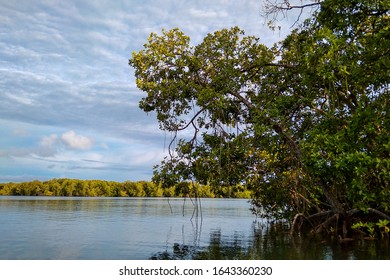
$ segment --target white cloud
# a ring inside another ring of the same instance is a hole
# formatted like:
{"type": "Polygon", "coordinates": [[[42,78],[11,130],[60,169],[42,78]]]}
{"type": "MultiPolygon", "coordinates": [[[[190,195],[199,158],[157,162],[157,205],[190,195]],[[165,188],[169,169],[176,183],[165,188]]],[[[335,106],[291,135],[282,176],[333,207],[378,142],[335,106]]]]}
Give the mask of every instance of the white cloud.
{"type": "Polygon", "coordinates": [[[192,7],[189,11],[190,16],[191,16],[198,19],[205,20],[212,20],[220,18],[226,18],[229,16],[225,11],[209,10],[204,10],[193,8],[192,7]]]}
{"type": "Polygon", "coordinates": [[[93,144],[93,140],[88,137],[80,135],[78,135],[73,131],[69,131],[63,134],[62,133],[61,139],[64,144],[68,147],[74,149],[86,150],[91,148],[93,144]]]}
{"type": "Polygon", "coordinates": [[[56,134],[52,134],[49,136],[45,136],[41,139],[40,144],[41,146],[46,147],[52,147],[58,140],[58,136],[56,134]]]}
{"type": "Polygon", "coordinates": [[[43,136],[39,143],[40,146],[35,153],[44,156],[51,156],[58,152],[61,147],[65,147],[66,149],[77,150],[87,150],[92,148],[93,144],[93,140],[89,137],[84,136],[76,134],[73,130],[71,130],[64,133],[60,136],[56,134],[52,134],[49,136],[43,136]]]}

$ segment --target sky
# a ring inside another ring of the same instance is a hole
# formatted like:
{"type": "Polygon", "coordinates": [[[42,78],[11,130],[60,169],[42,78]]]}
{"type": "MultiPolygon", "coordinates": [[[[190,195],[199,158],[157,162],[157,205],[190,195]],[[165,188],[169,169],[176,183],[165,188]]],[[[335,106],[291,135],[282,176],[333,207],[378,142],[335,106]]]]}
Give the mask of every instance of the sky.
{"type": "Polygon", "coordinates": [[[189,36],[193,45],[200,43],[203,37],[219,29],[240,26],[247,34],[258,36],[263,44],[270,45],[281,40],[292,24],[287,20],[281,21],[282,31],[273,31],[268,28],[266,19],[261,14],[263,6],[262,0],[242,0],[238,1],[218,0],[69,0],[20,0],[16,1],[0,0],[0,182],[14,182],[63,178],[112,180],[120,182],[127,181],[151,180],[154,165],[158,164],[167,154],[166,142],[170,135],[158,129],[158,122],[153,114],[148,115],[138,108],[138,103],[145,94],[136,88],[133,69],[127,64],[132,52],[141,50],[151,32],[160,33],[164,29],[179,28],[189,36]]]}

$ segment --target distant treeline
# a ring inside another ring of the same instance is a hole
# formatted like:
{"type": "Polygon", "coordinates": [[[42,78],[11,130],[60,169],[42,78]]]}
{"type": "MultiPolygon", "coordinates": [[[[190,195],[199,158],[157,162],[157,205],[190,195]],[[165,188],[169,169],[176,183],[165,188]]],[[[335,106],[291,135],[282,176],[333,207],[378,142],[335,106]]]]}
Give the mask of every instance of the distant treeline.
{"type": "Polygon", "coordinates": [[[168,188],[164,188],[152,182],[142,181],[134,182],[128,181],[124,182],[120,182],[97,180],[82,180],[61,178],[42,182],[37,180],[29,182],[15,183],[0,183],[0,195],[27,196],[57,196],[102,197],[183,197],[192,196],[215,198],[250,198],[251,192],[243,186],[237,186],[214,188],[207,185],[194,184],[187,182],[183,182],[168,188]]]}

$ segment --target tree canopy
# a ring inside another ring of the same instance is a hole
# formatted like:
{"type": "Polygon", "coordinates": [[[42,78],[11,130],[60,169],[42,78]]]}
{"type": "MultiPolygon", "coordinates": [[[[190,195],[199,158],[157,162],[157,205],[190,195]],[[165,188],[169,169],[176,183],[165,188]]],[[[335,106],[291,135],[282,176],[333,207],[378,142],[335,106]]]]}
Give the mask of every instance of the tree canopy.
{"type": "Polygon", "coordinates": [[[259,38],[248,36],[238,27],[220,30],[206,36],[200,44],[192,47],[189,37],[178,29],[163,30],[161,35],[152,32],[142,50],[133,53],[128,63],[135,69],[137,87],[148,94],[140,102],[140,108],[147,112],[155,111],[161,129],[173,133],[169,156],[155,169],[154,180],[167,187],[182,181],[193,181],[217,187],[241,184],[253,191],[252,205],[255,212],[268,217],[291,219],[293,230],[298,220],[310,222],[316,233],[334,224],[344,238],[351,233],[351,226],[366,219],[390,219],[390,109],[389,98],[390,2],[383,0],[361,0],[349,1],[325,0],[317,3],[318,7],[312,16],[272,48],[262,44],[259,38]]]}

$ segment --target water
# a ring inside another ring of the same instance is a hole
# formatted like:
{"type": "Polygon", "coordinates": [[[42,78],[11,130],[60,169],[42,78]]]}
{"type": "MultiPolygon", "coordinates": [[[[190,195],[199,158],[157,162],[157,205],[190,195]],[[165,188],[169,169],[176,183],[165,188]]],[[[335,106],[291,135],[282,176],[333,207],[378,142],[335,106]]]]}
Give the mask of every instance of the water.
{"type": "Polygon", "coordinates": [[[311,238],[291,238],[283,227],[272,226],[264,221],[255,218],[249,210],[250,206],[246,200],[238,199],[202,199],[200,204],[202,212],[195,212],[195,201],[187,199],[145,198],[76,198],[54,197],[0,197],[0,259],[56,259],[60,260],[71,259],[79,260],[84,259],[135,259],[139,260],[150,259],[322,259],[390,259],[389,247],[379,242],[360,241],[346,246],[311,238]]]}

